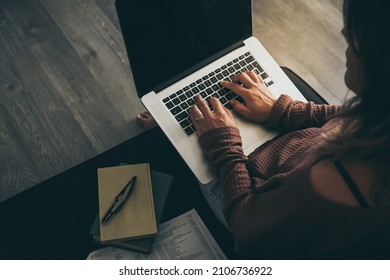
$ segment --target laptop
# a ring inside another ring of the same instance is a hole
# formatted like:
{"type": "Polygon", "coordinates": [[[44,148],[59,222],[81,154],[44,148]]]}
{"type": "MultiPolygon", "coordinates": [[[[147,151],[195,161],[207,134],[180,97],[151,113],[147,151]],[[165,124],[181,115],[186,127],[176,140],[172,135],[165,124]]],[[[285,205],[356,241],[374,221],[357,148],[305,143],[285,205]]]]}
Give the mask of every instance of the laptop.
{"type": "MultiPolygon", "coordinates": [[[[200,182],[205,185],[214,179],[210,166],[199,144],[196,131],[188,116],[188,110],[194,103],[194,95],[199,94],[206,100],[211,96],[217,97],[228,108],[230,99],[239,98],[235,94],[219,86],[219,80],[230,80],[240,72],[252,70],[261,76],[271,92],[276,98],[283,93],[288,93],[293,99],[305,101],[305,99],[258,40],[252,36],[252,0],[246,0],[125,0],[117,0],[115,4],[130,65],[137,92],[142,102],[200,182]]],[[[249,121],[233,112],[243,140],[243,147],[245,154],[249,154],[262,144],[275,137],[277,133],[260,124],[249,121]]]]}

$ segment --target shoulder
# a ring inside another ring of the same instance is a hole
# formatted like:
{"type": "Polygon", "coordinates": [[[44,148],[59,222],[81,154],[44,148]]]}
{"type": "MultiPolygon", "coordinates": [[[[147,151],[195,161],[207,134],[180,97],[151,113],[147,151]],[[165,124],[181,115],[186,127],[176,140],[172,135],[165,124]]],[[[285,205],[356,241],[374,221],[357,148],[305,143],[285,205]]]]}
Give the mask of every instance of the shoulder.
{"type": "MultiPolygon", "coordinates": [[[[310,174],[312,184],[315,191],[325,198],[335,202],[349,206],[359,207],[359,204],[355,197],[333,162],[329,160],[322,160],[313,165],[310,174]]],[[[370,206],[374,205],[372,197],[372,191],[375,185],[375,173],[363,164],[347,163],[343,162],[343,165],[363,196],[370,206]]]]}

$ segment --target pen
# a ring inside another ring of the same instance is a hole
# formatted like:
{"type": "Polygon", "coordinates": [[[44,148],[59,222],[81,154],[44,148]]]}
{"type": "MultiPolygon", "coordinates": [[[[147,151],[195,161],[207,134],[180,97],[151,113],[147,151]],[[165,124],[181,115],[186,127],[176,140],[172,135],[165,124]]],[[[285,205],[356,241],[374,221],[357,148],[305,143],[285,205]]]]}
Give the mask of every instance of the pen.
{"type": "Polygon", "coordinates": [[[107,211],[102,220],[102,224],[106,224],[111,218],[121,210],[124,204],[127,200],[131,194],[134,188],[136,182],[137,176],[133,176],[130,180],[123,188],[118,194],[115,198],[112,204],[108,210],[107,211]]]}

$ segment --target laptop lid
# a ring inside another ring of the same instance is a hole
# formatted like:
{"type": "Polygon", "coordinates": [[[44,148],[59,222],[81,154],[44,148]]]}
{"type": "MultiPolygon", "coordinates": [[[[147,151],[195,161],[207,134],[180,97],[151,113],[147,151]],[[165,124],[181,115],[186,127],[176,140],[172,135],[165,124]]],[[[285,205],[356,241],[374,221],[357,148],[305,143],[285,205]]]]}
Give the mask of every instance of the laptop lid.
{"type": "Polygon", "coordinates": [[[138,96],[141,97],[152,90],[157,92],[218,58],[241,45],[244,40],[252,36],[252,5],[251,0],[147,0],[116,0],[116,8],[138,96]]]}

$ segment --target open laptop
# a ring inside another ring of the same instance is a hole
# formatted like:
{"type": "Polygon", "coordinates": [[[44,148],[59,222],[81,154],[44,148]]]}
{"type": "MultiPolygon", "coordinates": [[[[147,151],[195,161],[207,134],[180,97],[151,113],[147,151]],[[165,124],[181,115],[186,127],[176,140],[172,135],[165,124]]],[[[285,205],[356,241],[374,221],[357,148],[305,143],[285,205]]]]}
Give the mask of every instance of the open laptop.
{"type": "MultiPolygon", "coordinates": [[[[198,137],[186,111],[194,104],[194,96],[199,93],[206,99],[211,96],[216,97],[229,108],[229,101],[238,96],[219,86],[219,80],[229,80],[240,72],[253,70],[262,77],[271,92],[276,98],[283,93],[288,93],[293,99],[305,101],[305,99],[257,39],[252,36],[252,0],[116,0],[116,8],[137,92],[142,102],[188,165],[199,181],[204,185],[214,178],[198,141],[198,137]]],[[[235,114],[236,121],[243,140],[243,148],[246,155],[262,144],[275,137],[276,133],[258,124],[247,120],[235,114]]]]}

